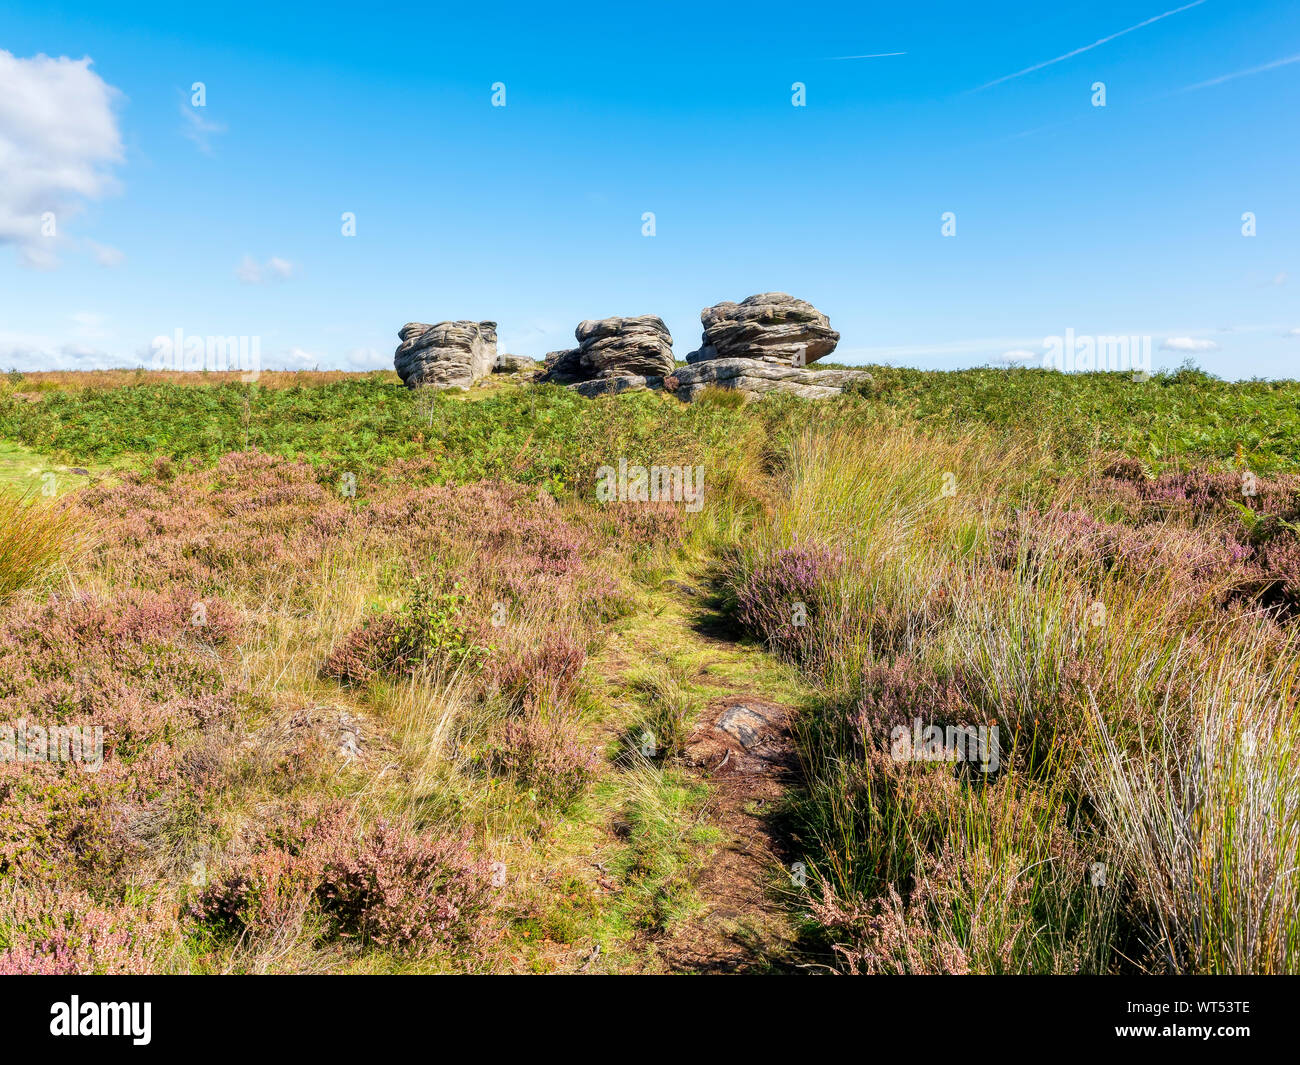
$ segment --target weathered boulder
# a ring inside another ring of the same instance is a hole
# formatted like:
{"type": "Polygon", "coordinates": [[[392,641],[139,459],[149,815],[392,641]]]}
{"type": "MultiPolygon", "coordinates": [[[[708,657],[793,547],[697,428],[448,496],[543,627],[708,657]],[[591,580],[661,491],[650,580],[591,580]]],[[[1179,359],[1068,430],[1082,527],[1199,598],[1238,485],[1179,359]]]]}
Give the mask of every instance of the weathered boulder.
{"type": "Polygon", "coordinates": [[[700,313],[704,330],[700,348],[685,357],[688,364],[719,358],[775,358],[790,365],[811,363],[833,352],[841,336],[830,327],[829,319],[810,304],[783,293],[764,293],[751,296],[738,303],[726,301],[705,309],[700,313]]]}
{"type": "Polygon", "coordinates": [[[454,321],[434,324],[408,323],[398,332],[401,342],[395,353],[394,365],[399,375],[408,387],[469,388],[480,379],[491,373],[497,360],[495,322],[454,321]]]}
{"type": "Polygon", "coordinates": [[[492,371],[496,373],[525,373],[533,371],[539,367],[537,361],[529,357],[507,353],[500,353],[497,358],[492,371]]]}
{"type": "Polygon", "coordinates": [[[540,381],[571,385],[583,382],[621,378],[661,378],[673,370],[672,336],[661,319],[653,315],[582,321],[574,331],[579,347],[547,354],[540,381]]]}
{"type": "Polygon", "coordinates": [[[662,390],[664,378],[659,376],[625,375],[620,376],[579,381],[568,386],[570,390],[588,398],[627,391],[652,390],[662,390]]]}
{"type": "Polygon", "coordinates": [[[544,383],[570,384],[581,379],[583,374],[580,364],[580,349],[575,348],[549,352],[543,357],[542,371],[537,380],[544,383]]]}
{"type": "Polygon", "coordinates": [[[841,370],[818,370],[794,366],[772,356],[763,359],[717,358],[701,361],[677,370],[663,380],[663,387],[685,401],[693,401],[709,386],[739,390],[749,399],[755,399],[769,392],[787,393],[809,399],[826,398],[840,394],[847,386],[868,384],[873,378],[867,371],[841,370]]]}

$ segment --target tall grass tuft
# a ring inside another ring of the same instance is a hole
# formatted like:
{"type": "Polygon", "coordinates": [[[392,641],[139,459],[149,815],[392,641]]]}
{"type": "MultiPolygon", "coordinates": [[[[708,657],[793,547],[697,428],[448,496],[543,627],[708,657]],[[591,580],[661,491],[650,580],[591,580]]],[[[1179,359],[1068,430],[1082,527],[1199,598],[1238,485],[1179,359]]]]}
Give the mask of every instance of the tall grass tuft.
{"type": "Polygon", "coordinates": [[[69,511],[64,507],[0,493],[0,598],[4,598],[42,581],[73,546],[76,538],[76,526],[69,511]]]}
{"type": "Polygon", "coordinates": [[[794,435],[778,472],[781,483],[769,521],[734,550],[725,575],[736,620],[771,649],[798,664],[821,691],[821,703],[794,724],[806,787],[794,810],[802,837],[814,843],[811,912],[845,969],[856,972],[1104,972],[1267,973],[1300,971],[1300,780],[1296,626],[1283,614],[1241,608],[1251,579],[1219,529],[1170,516],[1127,523],[1106,520],[1106,484],[1082,485],[1046,478],[1034,450],[1005,448],[989,436],[885,426],[850,432],[820,425],[794,435]],[[943,727],[997,726],[1000,765],[994,775],[893,754],[890,731],[915,720],[943,727]]]}
{"type": "Polygon", "coordinates": [[[1162,706],[1153,730],[1126,744],[1095,703],[1092,708],[1093,742],[1088,745],[1087,788],[1108,835],[1116,843],[1123,873],[1133,879],[1135,915],[1152,947],[1151,966],[1178,973],[1261,974],[1294,973],[1300,969],[1300,724],[1296,708],[1297,649],[1291,640],[1284,655],[1269,663],[1256,647],[1226,646],[1202,671],[1185,704],[1162,706]]]}

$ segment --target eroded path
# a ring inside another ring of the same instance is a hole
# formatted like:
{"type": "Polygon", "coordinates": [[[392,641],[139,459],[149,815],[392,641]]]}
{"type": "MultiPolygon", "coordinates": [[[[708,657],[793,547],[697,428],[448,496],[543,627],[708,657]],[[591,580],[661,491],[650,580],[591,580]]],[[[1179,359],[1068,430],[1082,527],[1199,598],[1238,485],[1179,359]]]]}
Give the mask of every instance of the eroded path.
{"type": "Polygon", "coordinates": [[[680,711],[677,738],[648,760],[660,774],[682,774],[696,785],[700,798],[691,815],[705,832],[690,874],[690,905],[641,939],[652,970],[685,973],[729,973],[799,971],[793,915],[792,864],[797,861],[782,833],[779,814],[798,770],[788,725],[805,693],[792,673],[758,648],[739,644],[720,629],[704,595],[693,584],[666,580],[649,609],[628,620],[599,663],[600,674],[620,712],[614,716],[635,744],[647,721],[663,730],[662,703],[673,702],[680,711]]]}

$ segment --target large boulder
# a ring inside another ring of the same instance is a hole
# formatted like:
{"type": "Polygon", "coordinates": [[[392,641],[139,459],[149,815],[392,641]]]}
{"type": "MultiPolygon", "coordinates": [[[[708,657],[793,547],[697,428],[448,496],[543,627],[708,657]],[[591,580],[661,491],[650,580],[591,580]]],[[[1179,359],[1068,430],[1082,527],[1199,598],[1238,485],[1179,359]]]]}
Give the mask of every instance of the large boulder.
{"type": "Polygon", "coordinates": [[[575,348],[548,352],[543,359],[542,370],[537,380],[544,383],[569,384],[583,379],[583,372],[580,365],[580,349],[575,348]]]}
{"type": "Polygon", "coordinates": [[[764,293],[751,296],[738,303],[726,301],[705,309],[700,313],[704,330],[700,349],[686,355],[687,363],[694,363],[719,358],[774,358],[791,365],[807,365],[831,353],[838,343],[841,335],[830,327],[829,319],[810,304],[783,293],[764,293]]]}
{"type": "Polygon", "coordinates": [[[570,385],[627,378],[660,379],[673,370],[672,338],[661,318],[653,315],[582,321],[575,329],[578,348],[549,353],[546,357],[540,381],[570,385]]]}
{"type": "Polygon", "coordinates": [[[530,373],[538,369],[538,363],[530,357],[508,353],[500,353],[497,358],[492,372],[507,374],[530,373]]]}
{"type": "Polygon", "coordinates": [[[606,378],[597,378],[573,383],[568,386],[570,390],[589,398],[627,391],[654,390],[662,390],[664,378],[660,376],[623,375],[606,378]]]}
{"type": "Polygon", "coordinates": [[[663,388],[685,401],[692,402],[710,386],[737,390],[752,400],[772,392],[786,393],[809,399],[827,398],[840,394],[846,387],[866,385],[872,381],[871,374],[865,371],[843,370],[817,370],[794,366],[774,357],[760,359],[717,358],[700,361],[678,370],[664,379],[663,388]]]}
{"type": "Polygon", "coordinates": [[[457,388],[467,389],[492,372],[497,360],[495,322],[454,321],[434,324],[408,323],[398,332],[401,342],[396,351],[394,361],[397,372],[408,387],[457,388]]]}

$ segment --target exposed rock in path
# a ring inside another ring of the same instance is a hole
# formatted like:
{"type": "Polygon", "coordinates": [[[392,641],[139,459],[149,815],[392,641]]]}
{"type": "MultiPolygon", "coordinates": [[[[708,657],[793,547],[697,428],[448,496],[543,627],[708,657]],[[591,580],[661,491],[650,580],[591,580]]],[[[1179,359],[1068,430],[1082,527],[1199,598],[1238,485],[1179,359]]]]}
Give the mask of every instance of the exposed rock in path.
{"type": "Polygon", "coordinates": [[[492,372],[497,360],[495,322],[454,321],[434,324],[408,323],[398,332],[402,342],[395,352],[394,364],[399,375],[408,387],[457,388],[467,389],[492,372]]]}
{"type": "MultiPolygon", "coordinates": [[[[753,708],[740,703],[727,708],[720,717],[716,727],[736,738],[747,751],[759,746],[762,742],[764,733],[773,727],[768,718],[773,716],[768,708],[761,707],[753,708]],[[762,712],[765,708],[769,710],[767,716],[762,712]]],[[[778,729],[781,722],[777,722],[778,729]]]]}
{"type": "Polygon", "coordinates": [[[686,743],[685,754],[687,762],[717,775],[726,776],[738,774],[742,776],[769,775],[781,777],[792,770],[794,759],[789,730],[789,708],[754,696],[742,702],[727,703],[710,709],[686,743]]]}
{"type": "Polygon", "coordinates": [[[770,356],[789,365],[807,365],[831,353],[838,343],[841,335],[830,327],[829,319],[809,303],[783,293],[764,293],[748,297],[739,303],[725,301],[701,311],[701,320],[704,330],[700,349],[687,355],[686,362],[695,363],[720,358],[758,359],[770,356]]]}
{"type": "Polygon", "coordinates": [[[332,752],[341,762],[350,763],[356,760],[366,761],[377,747],[382,750],[384,745],[367,720],[346,708],[329,705],[302,707],[287,718],[254,735],[249,741],[265,748],[287,748],[303,752],[313,740],[323,752],[332,752]]]}

